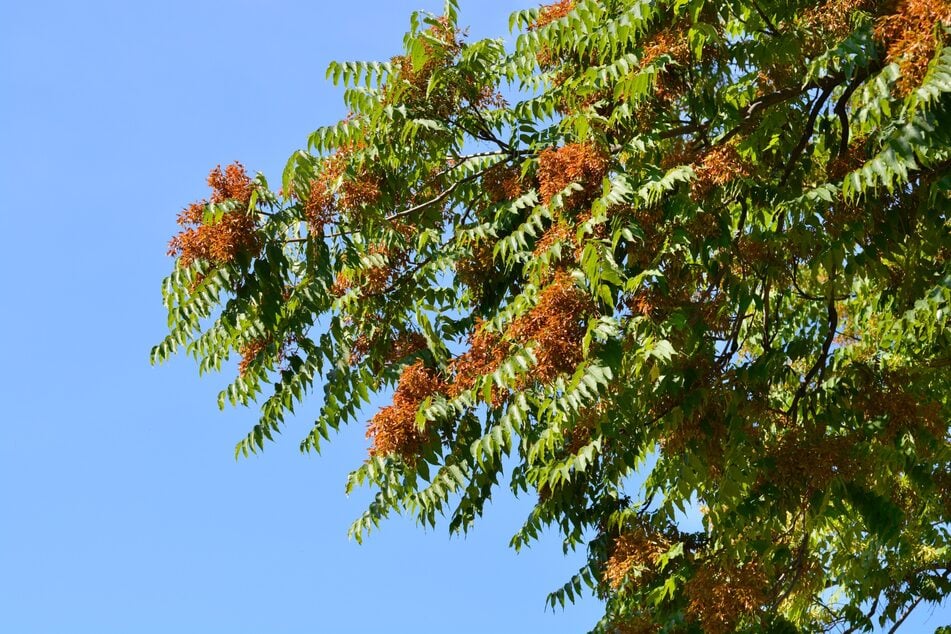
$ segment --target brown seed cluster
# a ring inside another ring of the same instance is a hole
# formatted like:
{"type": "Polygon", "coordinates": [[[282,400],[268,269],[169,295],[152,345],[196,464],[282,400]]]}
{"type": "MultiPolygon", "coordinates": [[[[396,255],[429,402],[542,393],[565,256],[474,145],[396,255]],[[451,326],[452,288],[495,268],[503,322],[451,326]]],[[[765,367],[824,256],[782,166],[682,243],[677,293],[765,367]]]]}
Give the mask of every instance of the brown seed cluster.
{"type": "Polygon", "coordinates": [[[945,517],[951,516],[951,472],[945,469],[940,469],[932,475],[935,489],[937,493],[937,502],[941,505],[945,517]]]}
{"type": "Polygon", "coordinates": [[[748,167],[733,145],[728,144],[715,147],[704,155],[699,165],[695,169],[695,178],[691,184],[691,195],[694,200],[700,200],[707,196],[715,187],[722,186],[739,177],[750,177],[750,172],[748,167]]]}
{"type": "Polygon", "coordinates": [[[253,192],[253,185],[243,166],[237,162],[227,166],[223,171],[219,165],[209,173],[208,183],[212,190],[212,199],[195,202],[180,213],[177,221],[183,230],[171,239],[168,249],[168,255],[179,258],[179,265],[186,267],[199,260],[221,265],[229,263],[240,253],[257,253],[260,248],[260,241],[257,235],[255,218],[246,212],[253,192]],[[238,207],[230,212],[224,213],[218,221],[206,225],[204,219],[206,207],[209,203],[218,204],[227,201],[235,201],[238,207]]]}
{"type": "Polygon", "coordinates": [[[353,153],[352,148],[342,148],[332,155],[324,159],[318,172],[311,181],[309,189],[304,205],[304,213],[311,231],[317,234],[322,233],[324,226],[333,222],[337,214],[344,212],[354,215],[379,201],[381,194],[381,178],[364,168],[358,168],[355,175],[351,177],[345,175],[353,153]]]}
{"type": "Polygon", "coordinates": [[[689,601],[687,610],[689,618],[700,622],[706,634],[726,634],[733,632],[740,619],[757,611],[767,600],[766,592],[768,587],[767,577],[756,563],[749,563],[742,565],[722,565],[714,561],[708,561],[703,563],[686,586],[685,591],[689,601]]]}
{"type": "MultiPolygon", "coordinates": [[[[662,30],[649,39],[644,45],[640,62],[641,69],[645,67],[662,55],[669,55],[675,65],[684,65],[689,62],[690,54],[686,25],[662,30]]],[[[655,76],[655,95],[664,102],[679,96],[685,90],[686,85],[675,67],[668,66],[655,76]]]]}
{"type": "Polygon", "coordinates": [[[422,43],[426,59],[420,67],[415,66],[412,58],[407,55],[394,57],[391,62],[396,70],[394,77],[384,88],[383,101],[389,104],[403,103],[410,106],[423,108],[440,116],[448,116],[456,107],[459,97],[454,91],[442,90],[427,95],[429,82],[435,72],[450,65],[452,61],[462,48],[459,31],[454,28],[446,17],[442,15],[436,23],[428,28],[427,33],[435,42],[425,38],[422,43]]]}
{"type": "Polygon", "coordinates": [[[366,434],[367,438],[372,440],[370,455],[375,456],[395,454],[410,462],[414,461],[422,447],[431,439],[431,435],[425,431],[421,431],[416,422],[416,414],[422,402],[427,398],[445,391],[445,384],[436,372],[427,368],[421,360],[404,369],[393,397],[392,404],[381,409],[370,421],[366,434]]]}
{"type": "Polygon", "coordinates": [[[627,253],[628,265],[640,268],[647,268],[657,255],[663,244],[667,227],[664,226],[664,215],[662,209],[656,207],[652,208],[641,208],[630,210],[630,214],[633,220],[641,230],[644,236],[642,241],[629,241],[627,245],[627,253]]]}
{"type": "Polygon", "coordinates": [[[555,245],[559,243],[566,243],[576,246],[574,238],[574,234],[570,225],[562,219],[549,226],[536,243],[532,254],[537,258],[548,251],[555,245]]]}
{"type": "Polygon", "coordinates": [[[564,17],[574,9],[574,0],[560,0],[551,4],[541,6],[537,19],[528,26],[529,30],[534,30],[542,27],[564,17]]]}
{"type": "Polygon", "coordinates": [[[381,345],[386,345],[382,359],[383,364],[390,364],[398,362],[425,349],[427,345],[426,339],[421,333],[414,331],[405,331],[394,335],[390,333],[372,338],[363,333],[355,340],[351,348],[350,359],[351,366],[360,363],[369,353],[372,349],[381,345]]]}
{"type": "Polygon", "coordinates": [[[785,486],[803,487],[808,491],[824,490],[835,477],[851,477],[857,467],[857,461],[853,455],[856,439],[848,436],[819,436],[807,433],[795,429],[786,435],[774,455],[776,465],[772,480],[785,486]]]}
{"type": "Polygon", "coordinates": [[[552,382],[559,374],[573,372],[583,359],[582,342],[586,329],[587,319],[594,314],[595,308],[590,298],[574,284],[570,276],[562,271],[556,274],[552,283],[543,290],[535,307],[526,314],[515,320],[508,328],[505,338],[518,343],[535,342],[534,352],[537,362],[532,374],[533,378],[542,383],[552,382]]]}
{"type": "Polygon", "coordinates": [[[690,165],[696,162],[698,153],[695,147],[678,140],[671,143],[659,160],[660,167],[665,170],[669,170],[679,166],[690,165]]]}
{"type": "Polygon", "coordinates": [[[244,377],[254,360],[265,350],[270,343],[270,338],[259,338],[251,341],[240,348],[239,353],[242,357],[238,366],[239,375],[244,377]]]}
{"type": "Polygon", "coordinates": [[[654,623],[647,617],[629,617],[623,620],[612,622],[610,631],[619,634],[656,634],[660,631],[660,627],[654,623]]]}
{"type": "Polygon", "coordinates": [[[951,3],[946,0],[899,0],[894,13],[879,18],[876,23],[875,36],[886,47],[886,61],[898,63],[901,74],[898,84],[899,93],[905,96],[920,84],[926,73],[928,65],[934,55],[938,42],[935,31],[938,25],[951,26],[951,3]]]}
{"type": "Polygon", "coordinates": [[[540,186],[540,194],[544,203],[548,205],[554,196],[562,191],[571,183],[578,183],[583,187],[582,191],[573,192],[564,199],[564,208],[569,209],[578,209],[597,197],[600,192],[601,181],[608,171],[608,160],[604,153],[591,143],[572,143],[557,149],[547,149],[541,152],[538,159],[538,178],[540,186]]]}
{"type": "Polygon", "coordinates": [[[358,288],[362,297],[374,296],[392,290],[399,275],[404,272],[409,260],[409,254],[407,250],[395,246],[391,246],[381,243],[374,243],[369,246],[366,252],[370,255],[380,255],[386,261],[382,264],[342,272],[337,275],[330,292],[334,297],[341,297],[353,288],[358,288]]]}
{"type": "MultiPolygon", "coordinates": [[[[710,479],[719,479],[722,475],[724,463],[724,447],[728,437],[729,430],[725,422],[722,410],[730,395],[720,391],[712,394],[704,404],[691,411],[689,415],[679,422],[667,424],[658,442],[666,455],[679,455],[689,448],[703,456],[710,479]]],[[[656,417],[670,407],[670,402],[664,402],[652,411],[656,417]]]]}
{"type": "MultiPolygon", "coordinates": [[[[537,19],[528,25],[528,31],[536,30],[564,17],[570,13],[574,8],[575,4],[574,0],[561,0],[550,4],[541,6],[537,19]]],[[[555,67],[557,60],[555,56],[548,46],[543,46],[538,52],[536,57],[540,69],[549,70],[555,67]]]]}
{"type": "MultiPolygon", "coordinates": [[[[454,359],[450,366],[450,371],[453,376],[453,381],[449,387],[449,395],[454,397],[473,387],[478,379],[494,372],[499,367],[506,357],[508,347],[503,341],[499,334],[488,330],[482,321],[477,322],[469,339],[470,346],[467,352],[454,359]]],[[[490,400],[494,407],[500,406],[506,396],[500,392],[497,387],[493,387],[493,391],[490,400]]]]}
{"type": "Polygon", "coordinates": [[[395,280],[404,269],[409,261],[409,255],[407,251],[398,247],[379,243],[370,245],[368,253],[372,255],[382,255],[387,263],[362,270],[361,287],[364,295],[377,295],[384,292],[392,286],[395,280]]]}
{"type": "Polygon", "coordinates": [[[806,54],[811,55],[818,54],[831,44],[836,44],[850,34],[853,28],[851,17],[854,11],[865,8],[870,4],[869,0],[829,0],[817,6],[804,11],[802,17],[803,24],[807,27],[806,42],[806,54]]]}
{"type": "Polygon", "coordinates": [[[483,286],[495,269],[493,247],[492,243],[488,240],[483,239],[475,242],[470,246],[470,255],[457,260],[455,264],[455,271],[457,279],[469,288],[470,295],[475,302],[481,301],[483,294],[483,286]]]}
{"type": "Polygon", "coordinates": [[[830,181],[839,181],[849,173],[861,167],[866,161],[868,157],[868,153],[866,147],[867,143],[867,139],[862,137],[852,139],[843,155],[836,155],[827,165],[827,176],[830,181]]]}
{"type": "Polygon", "coordinates": [[[926,400],[909,388],[910,378],[904,371],[889,372],[879,380],[866,385],[855,398],[853,405],[869,419],[883,418],[886,422],[886,426],[880,439],[889,444],[906,431],[923,432],[935,438],[943,438],[947,432],[947,422],[942,420],[941,403],[926,400]]]}
{"type": "Polygon", "coordinates": [[[830,236],[839,237],[849,226],[863,226],[863,222],[866,216],[865,208],[859,203],[842,200],[837,202],[833,207],[828,210],[825,217],[825,224],[826,230],[830,236]]]}
{"type": "Polygon", "coordinates": [[[483,176],[482,184],[487,196],[492,203],[499,203],[514,200],[522,194],[522,182],[520,170],[515,166],[501,164],[493,167],[483,176]]]}
{"type": "Polygon", "coordinates": [[[671,543],[664,535],[638,527],[637,529],[621,534],[614,542],[611,556],[606,563],[602,578],[614,591],[619,590],[631,572],[637,573],[643,576],[650,574],[657,564],[660,557],[670,549],[671,543]]]}

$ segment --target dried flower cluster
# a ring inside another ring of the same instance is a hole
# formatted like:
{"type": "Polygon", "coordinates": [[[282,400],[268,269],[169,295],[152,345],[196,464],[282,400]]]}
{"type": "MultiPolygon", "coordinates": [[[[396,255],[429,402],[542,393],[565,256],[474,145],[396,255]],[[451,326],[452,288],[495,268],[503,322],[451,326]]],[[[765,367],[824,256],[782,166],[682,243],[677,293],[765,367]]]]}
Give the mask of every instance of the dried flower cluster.
{"type": "Polygon", "coordinates": [[[482,183],[487,196],[492,203],[499,203],[516,199],[522,194],[522,182],[520,170],[515,166],[501,164],[493,167],[483,176],[482,183]]]}
{"type": "Polygon", "coordinates": [[[876,24],[875,36],[885,46],[887,53],[886,61],[898,63],[901,73],[897,88],[901,94],[906,95],[921,83],[938,44],[936,29],[938,25],[951,26],[951,3],[946,0],[900,0],[894,13],[879,18],[876,24]]]}
{"type": "Polygon", "coordinates": [[[792,430],[782,440],[778,450],[774,454],[775,462],[774,481],[780,485],[801,487],[807,491],[815,491],[824,490],[835,477],[848,477],[854,474],[857,464],[853,453],[856,439],[849,436],[819,436],[815,434],[807,434],[798,430],[792,430]]]}
{"type": "Polygon", "coordinates": [[[366,434],[367,438],[371,439],[370,456],[395,454],[410,462],[414,461],[422,447],[430,440],[431,436],[420,429],[416,422],[416,414],[422,402],[427,398],[445,391],[445,384],[436,372],[427,368],[421,360],[404,368],[392,400],[392,404],[381,409],[370,421],[366,434]]]}
{"type": "MultiPolygon", "coordinates": [[[[663,55],[669,55],[674,66],[685,65],[689,62],[690,54],[686,24],[675,29],[671,28],[661,30],[648,40],[644,45],[640,61],[640,67],[644,68],[663,55]]],[[[669,64],[655,76],[655,95],[662,100],[669,100],[682,93],[687,86],[675,68],[669,64]]]]}
{"type": "Polygon", "coordinates": [[[209,173],[208,183],[212,190],[212,199],[195,202],[182,211],[176,222],[184,229],[170,240],[167,254],[179,258],[179,266],[186,267],[199,260],[219,264],[228,264],[240,253],[256,253],[260,248],[260,242],[256,232],[256,220],[247,210],[253,191],[253,185],[243,166],[237,162],[227,166],[223,171],[219,165],[209,173]],[[227,201],[234,201],[237,208],[223,214],[216,222],[205,224],[205,212],[208,204],[219,204],[227,201]]]}
{"type": "Polygon", "coordinates": [[[553,282],[542,291],[537,304],[526,314],[515,320],[507,329],[506,338],[519,343],[535,342],[534,353],[537,361],[532,377],[542,383],[550,382],[559,375],[574,371],[583,359],[582,342],[586,329],[586,321],[595,311],[592,301],[581,289],[576,286],[569,275],[563,271],[556,274],[553,282]]]}
{"type": "Polygon", "coordinates": [[[396,71],[393,77],[384,88],[383,103],[408,105],[415,108],[421,108],[440,116],[446,116],[456,108],[460,95],[455,91],[444,90],[430,93],[428,89],[430,80],[439,69],[448,67],[461,49],[460,33],[452,25],[446,17],[442,16],[426,30],[428,38],[424,39],[422,45],[425,52],[425,61],[417,67],[410,55],[395,56],[391,61],[396,71]]]}
{"type": "Polygon", "coordinates": [[[655,531],[650,531],[640,527],[622,534],[615,539],[611,555],[607,561],[602,576],[603,580],[614,590],[620,589],[631,572],[641,576],[648,574],[657,565],[658,559],[670,549],[670,541],[663,535],[655,531]]]}
{"type": "Polygon", "coordinates": [[[686,594],[689,600],[688,609],[688,616],[692,619],[700,622],[706,634],[727,634],[733,631],[742,616],[752,614],[766,602],[767,577],[756,563],[749,563],[740,566],[732,565],[722,565],[714,561],[708,561],[703,563],[686,586],[686,594]]]}
{"type": "Polygon", "coordinates": [[[382,357],[383,364],[390,364],[399,362],[427,348],[426,338],[420,333],[415,331],[404,331],[389,337],[379,336],[372,338],[364,334],[359,335],[352,346],[350,353],[350,361],[352,365],[358,364],[370,353],[372,349],[385,344],[385,350],[382,357]]]}
{"type": "Polygon", "coordinates": [[[696,200],[700,200],[708,195],[715,187],[722,186],[739,177],[749,177],[750,173],[746,164],[733,145],[728,144],[715,147],[704,155],[695,170],[695,178],[691,184],[691,196],[696,200]]]}
{"type": "Polygon", "coordinates": [[[583,190],[572,192],[563,200],[565,209],[578,209],[595,198],[600,194],[601,182],[608,170],[608,161],[603,152],[590,143],[572,143],[557,149],[548,148],[541,152],[538,159],[538,175],[540,194],[544,203],[548,204],[556,194],[561,193],[570,183],[579,183],[583,190]]]}
{"type": "Polygon", "coordinates": [[[254,360],[267,348],[270,343],[270,338],[257,338],[249,342],[239,349],[239,354],[242,356],[238,366],[239,375],[244,376],[248,371],[254,360]]]}
{"type": "Polygon", "coordinates": [[[324,226],[333,222],[338,214],[342,212],[357,214],[364,208],[375,204],[381,196],[381,180],[369,170],[361,168],[355,176],[350,177],[345,173],[353,155],[352,150],[342,149],[323,160],[319,171],[311,181],[309,189],[304,205],[304,213],[311,231],[317,234],[322,233],[324,226]]]}
{"type": "MultiPolygon", "coordinates": [[[[449,367],[454,379],[449,387],[449,395],[454,397],[466,390],[471,389],[480,378],[494,372],[505,359],[508,347],[504,343],[500,335],[487,329],[484,322],[477,322],[469,339],[469,349],[453,361],[449,367]]],[[[501,405],[505,397],[494,386],[490,400],[493,406],[501,405]]]]}

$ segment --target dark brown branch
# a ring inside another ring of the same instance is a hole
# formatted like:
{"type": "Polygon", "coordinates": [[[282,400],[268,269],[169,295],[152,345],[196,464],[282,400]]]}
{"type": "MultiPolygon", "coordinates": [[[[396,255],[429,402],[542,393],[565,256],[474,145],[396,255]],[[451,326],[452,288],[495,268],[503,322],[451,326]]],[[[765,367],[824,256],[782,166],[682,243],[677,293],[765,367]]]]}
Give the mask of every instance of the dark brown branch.
{"type": "Polygon", "coordinates": [[[754,8],[767,27],[770,34],[777,36],[782,34],[776,26],[755,0],[751,0],[751,3],[754,8]]]}
{"type": "Polygon", "coordinates": [[[830,84],[824,87],[814,103],[801,137],[798,143],[792,152],[785,168],[779,184],[781,188],[786,184],[795,166],[812,136],[818,116],[832,92],[836,84],[830,84]]]}
{"type": "MultiPolygon", "coordinates": [[[[867,613],[865,613],[864,618],[870,620],[877,611],[880,600],[880,596],[876,596],[874,600],[867,613]]],[[[864,624],[860,623],[854,625],[844,632],[842,634],[853,634],[857,631],[859,627],[864,626],[864,624]]]]}
{"type": "Polygon", "coordinates": [[[495,143],[501,149],[507,153],[512,153],[513,149],[511,145],[500,139],[492,132],[489,124],[482,115],[478,108],[473,107],[469,109],[481,125],[481,129],[477,131],[482,134],[473,134],[474,137],[487,141],[495,143]]]}
{"type": "MultiPolygon", "coordinates": [[[[469,175],[457,181],[433,198],[419,204],[389,215],[385,217],[385,221],[391,221],[395,219],[421,211],[446,199],[454,190],[460,186],[484,175],[492,167],[489,167],[469,175]]],[[[358,230],[351,230],[347,231],[337,232],[322,235],[321,238],[338,237],[354,233],[358,230]]],[[[307,236],[309,237],[288,239],[284,241],[287,244],[305,242],[314,236],[307,236]]]]}
{"type": "Polygon", "coordinates": [[[819,356],[802,381],[787,412],[792,418],[794,423],[796,419],[798,404],[805,395],[811,382],[817,378],[820,383],[826,370],[829,353],[836,334],[838,323],[838,314],[835,307],[835,295],[834,291],[835,269],[833,264],[829,279],[830,288],[827,308],[828,330],[819,356]]]}
{"type": "MultiPolygon", "coordinates": [[[[925,598],[923,595],[919,595],[906,609],[900,617],[895,622],[893,626],[889,629],[888,634],[894,634],[910,615],[925,598]]],[[[943,580],[947,580],[951,574],[951,569],[947,569],[941,577],[943,580]]]]}

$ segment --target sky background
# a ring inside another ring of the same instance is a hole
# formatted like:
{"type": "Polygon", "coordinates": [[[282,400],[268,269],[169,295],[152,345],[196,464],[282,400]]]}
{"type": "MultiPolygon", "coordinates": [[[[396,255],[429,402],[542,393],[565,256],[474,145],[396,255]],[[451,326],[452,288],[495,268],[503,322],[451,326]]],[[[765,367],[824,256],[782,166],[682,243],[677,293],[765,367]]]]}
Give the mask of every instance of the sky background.
{"type": "MultiPolygon", "coordinates": [[[[262,455],[235,462],[232,447],[256,421],[254,410],[216,408],[216,395],[229,376],[198,377],[193,361],[182,356],[161,367],[149,367],[148,352],[166,328],[159,284],[173,264],[164,254],[180,208],[207,195],[206,175],[213,166],[239,160],[277,182],[285,161],[313,129],[345,115],[338,90],[323,78],[329,60],[388,59],[399,52],[411,9],[439,10],[439,0],[353,0],[346,2],[267,0],[128,2],[0,2],[0,218],[7,242],[0,252],[0,403],[0,633],[65,632],[584,632],[596,622],[602,607],[591,598],[556,614],[545,610],[544,596],[575,572],[584,556],[562,557],[559,540],[548,537],[519,555],[506,546],[534,501],[513,499],[503,489],[469,537],[448,539],[445,526],[426,532],[404,519],[392,520],[360,546],[346,537],[347,528],[369,501],[365,492],[344,496],[345,475],[367,455],[363,427],[346,428],[319,456],[300,454],[297,447],[316,411],[304,406],[262,455]]],[[[507,35],[507,14],[530,3],[501,0],[463,0],[462,22],[471,25],[471,37],[507,35]]],[[[910,631],[929,631],[951,619],[948,609],[917,614],[910,631]]]]}

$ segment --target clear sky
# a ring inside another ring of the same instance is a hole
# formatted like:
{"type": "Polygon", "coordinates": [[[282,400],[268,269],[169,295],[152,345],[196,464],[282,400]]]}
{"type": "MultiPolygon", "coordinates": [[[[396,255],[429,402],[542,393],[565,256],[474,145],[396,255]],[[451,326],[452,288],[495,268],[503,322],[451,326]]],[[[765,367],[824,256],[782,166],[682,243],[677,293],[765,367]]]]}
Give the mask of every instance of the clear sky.
{"type": "MultiPolygon", "coordinates": [[[[254,410],[218,410],[214,399],[226,376],[197,377],[195,365],[184,356],[158,369],[148,366],[148,349],[164,335],[159,282],[172,266],[164,251],[183,205],[208,194],[204,177],[213,166],[238,160],[276,181],[286,158],[314,128],[344,116],[339,93],[323,77],[330,59],[386,59],[399,52],[410,9],[439,10],[440,0],[356,0],[340,3],[286,0],[0,1],[0,218],[7,241],[0,253],[0,399],[0,633],[203,632],[581,632],[593,625],[602,608],[590,599],[556,614],[544,610],[544,597],[579,567],[582,554],[564,559],[557,539],[548,538],[518,556],[506,545],[533,502],[500,495],[469,537],[449,539],[443,529],[426,533],[407,520],[393,520],[361,546],[347,539],[346,529],[367,503],[367,494],[343,495],[346,474],[366,456],[363,428],[348,428],[318,457],[297,452],[315,411],[306,406],[262,456],[235,462],[231,449],[256,420],[254,410]]],[[[506,35],[508,12],[526,4],[511,0],[463,0],[463,17],[473,36],[506,35]]],[[[917,617],[931,629],[949,620],[947,612],[917,617]]]]}

